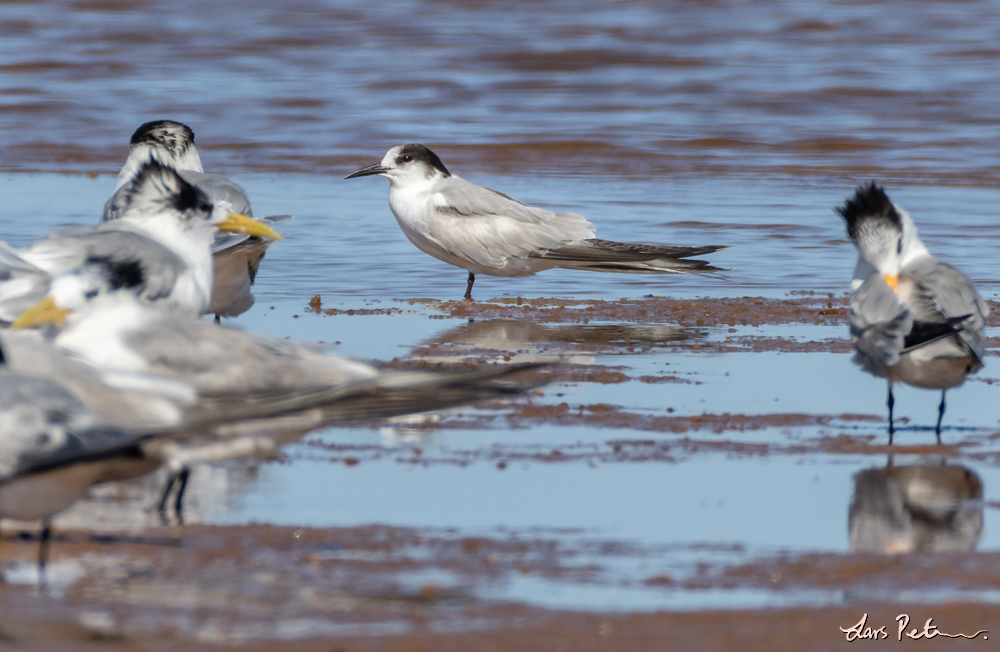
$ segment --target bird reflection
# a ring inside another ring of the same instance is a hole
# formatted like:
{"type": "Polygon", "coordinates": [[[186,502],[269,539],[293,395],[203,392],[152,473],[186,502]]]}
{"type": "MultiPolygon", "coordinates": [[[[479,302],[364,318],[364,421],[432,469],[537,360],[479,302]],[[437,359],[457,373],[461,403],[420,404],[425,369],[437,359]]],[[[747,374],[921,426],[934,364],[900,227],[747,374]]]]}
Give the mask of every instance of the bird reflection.
{"type": "Polygon", "coordinates": [[[891,462],[886,467],[863,470],[854,476],[854,492],[849,510],[850,547],[852,552],[910,553],[918,552],[971,551],[977,547],[983,528],[983,485],[978,475],[965,467],[941,464],[893,466],[891,462]]]}
{"type": "Polygon", "coordinates": [[[517,353],[517,362],[559,362],[571,364],[593,364],[595,353],[600,350],[628,348],[643,349],[662,346],[696,337],[698,333],[676,325],[666,324],[635,326],[620,324],[595,325],[587,324],[550,325],[513,320],[497,319],[482,321],[471,321],[423,343],[414,349],[410,359],[423,360],[447,358],[452,361],[490,359],[500,354],[517,353]]]}

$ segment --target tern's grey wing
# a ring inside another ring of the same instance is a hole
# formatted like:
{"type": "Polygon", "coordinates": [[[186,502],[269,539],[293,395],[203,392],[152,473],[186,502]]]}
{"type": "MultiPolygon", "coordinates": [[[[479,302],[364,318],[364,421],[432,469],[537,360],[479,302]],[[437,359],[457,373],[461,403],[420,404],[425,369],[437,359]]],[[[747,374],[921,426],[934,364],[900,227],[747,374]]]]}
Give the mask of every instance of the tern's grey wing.
{"type": "Polygon", "coordinates": [[[159,465],[159,461],[146,459],[138,445],[152,434],[112,428],[96,423],[88,408],[58,382],[50,378],[3,370],[0,374],[0,517],[24,520],[48,518],[68,507],[95,484],[111,480],[126,479],[152,471],[159,465]]]}
{"type": "Polygon", "coordinates": [[[458,177],[453,176],[440,181],[431,200],[438,219],[426,221],[424,235],[455,256],[486,267],[503,266],[510,258],[524,258],[541,249],[552,249],[561,245],[594,237],[592,226],[583,216],[573,213],[556,213],[524,204],[495,191],[470,183],[458,177]]]}
{"type": "Polygon", "coordinates": [[[850,331],[857,354],[855,360],[871,373],[878,376],[885,376],[888,367],[896,364],[904,347],[906,336],[913,328],[913,316],[910,310],[900,302],[898,297],[878,273],[868,277],[851,296],[849,304],[850,331]]]}
{"type": "Polygon", "coordinates": [[[292,388],[329,386],[377,376],[377,372],[370,366],[336,357],[318,354],[288,342],[267,339],[216,325],[174,315],[164,315],[130,332],[127,338],[128,346],[149,363],[149,372],[191,383],[204,395],[282,391],[292,388]]]}
{"type": "Polygon", "coordinates": [[[919,322],[937,323],[942,322],[953,324],[959,335],[970,347],[981,361],[985,352],[984,329],[989,307],[976,290],[971,280],[958,269],[928,256],[910,264],[902,270],[900,283],[905,276],[915,281],[914,290],[906,299],[914,314],[914,318],[919,322]]]}
{"type": "Polygon", "coordinates": [[[683,273],[720,271],[720,268],[711,266],[707,261],[687,259],[688,257],[708,254],[728,247],[722,246],[699,246],[651,245],[635,243],[626,243],[597,239],[590,239],[550,249],[541,249],[533,257],[560,262],[559,266],[568,268],[627,273],[683,273]]]}
{"type": "MultiPolygon", "coordinates": [[[[439,206],[439,210],[465,216],[484,215],[502,215],[521,222],[535,224],[550,222],[559,214],[523,203],[497,191],[474,184],[457,176],[453,175],[439,181],[436,189],[443,201],[439,206]]],[[[582,216],[570,213],[565,214],[574,216],[579,222],[587,223],[582,216]]]]}
{"type": "Polygon", "coordinates": [[[83,443],[72,435],[73,431],[90,429],[97,425],[97,419],[78,398],[50,379],[29,374],[6,370],[0,373],[0,480],[23,471],[27,460],[36,460],[59,455],[78,447],[83,443]]]}
{"type": "Polygon", "coordinates": [[[84,264],[96,270],[109,290],[127,289],[148,300],[155,300],[167,297],[172,293],[178,278],[187,270],[187,265],[178,255],[154,240],[142,234],[128,230],[125,224],[119,223],[81,232],[72,240],[86,251],[84,264]]]}
{"type": "Polygon", "coordinates": [[[48,378],[56,382],[76,397],[106,426],[134,431],[152,432],[176,427],[183,422],[184,410],[195,401],[195,389],[170,379],[157,377],[144,377],[134,374],[127,378],[127,387],[117,389],[107,385],[100,370],[48,341],[40,331],[32,329],[10,330],[0,331],[0,349],[3,353],[4,364],[12,371],[48,378]]]}

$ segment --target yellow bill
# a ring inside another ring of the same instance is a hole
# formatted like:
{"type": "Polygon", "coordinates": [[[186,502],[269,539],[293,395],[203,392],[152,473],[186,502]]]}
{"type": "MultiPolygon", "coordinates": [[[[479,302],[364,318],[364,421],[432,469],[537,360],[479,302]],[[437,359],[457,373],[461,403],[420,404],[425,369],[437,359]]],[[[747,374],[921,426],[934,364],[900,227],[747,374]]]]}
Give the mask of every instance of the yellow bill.
{"type": "Polygon", "coordinates": [[[70,312],[69,310],[58,307],[53,298],[50,296],[25,311],[11,324],[11,329],[17,329],[49,324],[53,324],[62,325],[70,312]]]}
{"type": "Polygon", "coordinates": [[[885,282],[893,291],[898,293],[898,275],[892,274],[887,274],[883,277],[885,282]]]}
{"type": "Polygon", "coordinates": [[[267,224],[253,219],[244,215],[231,212],[227,212],[228,218],[216,226],[217,229],[223,231],[237,232],[259,237],[264,237],[276,240],[283,240],[282,236],[267,224]]]}

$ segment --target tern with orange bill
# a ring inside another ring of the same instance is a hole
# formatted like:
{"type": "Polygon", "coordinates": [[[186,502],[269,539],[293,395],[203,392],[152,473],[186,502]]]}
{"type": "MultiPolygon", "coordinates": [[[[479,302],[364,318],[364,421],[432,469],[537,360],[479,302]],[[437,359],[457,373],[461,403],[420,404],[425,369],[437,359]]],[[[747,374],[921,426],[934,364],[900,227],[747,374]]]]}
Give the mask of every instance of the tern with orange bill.
{"type": "Polygon", "coordinates": [[[955,267],[937,260],[920,241],[915,224],[907,212],[891,202],[883,189],[873,182],[860,188],[838,211],[845,220],[848,232],[859,252],[850,301],[850,329],[856,352],[855,359],[868,373],[888,379],[889,443],[893,436],[894,382],[901,382],[920,388],[942,390],[935,433],[940,444],[946,390],[962,385],[968,375],[982,368],[985,353],[984,328],[989,309],[969,278],[955,267]]]}

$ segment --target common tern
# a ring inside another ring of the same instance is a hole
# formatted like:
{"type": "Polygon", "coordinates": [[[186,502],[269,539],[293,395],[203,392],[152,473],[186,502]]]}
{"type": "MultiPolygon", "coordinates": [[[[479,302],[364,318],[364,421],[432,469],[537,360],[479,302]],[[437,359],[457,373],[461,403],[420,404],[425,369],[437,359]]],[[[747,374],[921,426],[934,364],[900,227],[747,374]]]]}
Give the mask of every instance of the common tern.
{"type": "Polygon", "coordinates": [[[206,311],[209,304],[212,281],[212,265],[209,247],[216,230],[263,235],[272,238],[281,237],[268,226],[224,209],[209,200],[205,193],[186,182],[172,168],[151,160],[141,166],[133,179],[119,191],[118,201],[124,209],[120,219],[94,226],[66,229],[54,232],[18,251],[0,242],[0,319],[12,321],[33,305],[41,309],[52,307],[42,301],[48,294],[58,303],[72,303],[66,296],[127,289],[148,302],[156,302],[198,315],[206,311]]]}
{"type": "MultiPolygon", "coordinates": [[[[204,172],[191,127],[168,119],[144,123],[133,133],[127,158],[120,172],[115,192],[105,205],[102,221],[116,220],[124,215],[121,194],[146,162],[153,160],[175,168],[184,180],[202,190],[211,201],[234,213],[253,216],[248,196],[243,188],[222,175],[204,172]]],[[[222,316],[237,316],[247,311],[255,303],[251,289],[267,248],[275,241],[271,237],[229,233],[217,233],[212,248],[214,267],[211,303],[204,312],[216,315],[217,322],[222,316]]],[[[258,218],[261,222],[272,225],[291,219],[291,215],[274,215],[258,218]]]]}
{"type": "Polygon", "coordinates": [[[838,211],[845,220],[848,232],[859,252],[850,304],[850,329],[856,352],[855,360],[868,372],[888,379],[889,442],[893,435],[893,383],[903,382],[916,387],[941,390],[936,433],[939,444],[944,411],[946,390],[961,385],[967,376],[984,366],[984,325],[990,309],[965,274],[931,255],[918,237],[916,226],[907,212],[891,202],[882,188],[873,182],[860,188],[838,211]]]}
{"type": "Polygon", "coordinates": [[[476,274],[510,277],[531,275],[546,269],[564,268],[609,272],[640,273],[685,273],[719,271],[704,261],[687,259],[727,248],[723,246],[684,247],[625,243],[596,239],[593,227],[582,215],[566,212],[556,213],[522,203],[504,194],[472,183],[450,172],[434,152],[419,143],[392,147],[381,161],[355,171],[347,179],[373,175],[382,176],[390,180],[389,202],[391,210],[407,238],[419,249],[443,261],[469,271],[465,299],[470,300],[476,274]]]}

